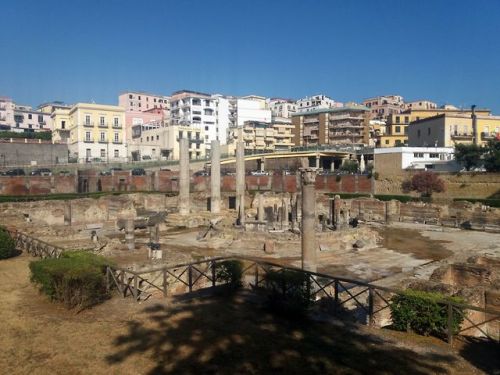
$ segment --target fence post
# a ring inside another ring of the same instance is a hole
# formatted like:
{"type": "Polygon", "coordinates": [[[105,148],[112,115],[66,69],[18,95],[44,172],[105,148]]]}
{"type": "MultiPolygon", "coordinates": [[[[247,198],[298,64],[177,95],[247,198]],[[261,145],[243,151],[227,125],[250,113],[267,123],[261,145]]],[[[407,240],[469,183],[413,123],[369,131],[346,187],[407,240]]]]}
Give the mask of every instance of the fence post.
{"type": "Polygon", "coordinates": [[[337,279],[335,279],[334,286],[334,314],[336,315],[338,311],[339,293],[339,283],[337,279]]]}
{"type": "Polygon", "coordinates": [[[188,280],[189,292],[192,292],[192,286],[193,288],[192,281],[192,267],[190,264],[188,267],[188,280]]]}
{"type": "Polygon", "coordinates": [[[124,283],[125,275],[125,271],[122,271],[120,276],[122,288],[123,288],[122,293],[123,293],[123,297],[126,297],[127,288],[125,286],[125,281],[124,283]]]}
{"type": "Polygon", "coordinates": [[[110,291],[110,274],[109,276],[110,270],[108,265],[106,268],[106,289],[109,294],[110,291]]]}
{"type": "Polygon", "coordinates": [[[259,287],[258,286],[259,280],[259,268],[257,263],[255,263],[255,288],[259,287]]]}
{"type": "Polygon", "coordinates": [[[167,295],[167,272],[165,268],[163,271],[163,281],[162,285],[163,291],[163,295],[166,299],[167,295]]]}
{"type": "Polygon", "coordinates": [[[368,325],[371,326],[372,326],[373,314],[373,296],[374,298],[373,288],[371,287],[369,287],[368,304],[368,325]]]}
{"type": "Polygon", "coordinates": [[[212,275],[212,287],[215,287],[216,285],[216,260],[212,261],[211,269],[212,275]]]}
{"type": "Polygon", "coordinates": [[[139,300],[138,283],[138,279],[137,275],[134,275],[133,282],[134,280],[134,297],[137,302],[139,300]]]}
{"type": "Polygon", "coordinates": [[[452,302],[448,302],[447,307],[447,328],[448,340],[447,340],[449,345],[453,346],[453,307],[451,303],[452,302]]]}

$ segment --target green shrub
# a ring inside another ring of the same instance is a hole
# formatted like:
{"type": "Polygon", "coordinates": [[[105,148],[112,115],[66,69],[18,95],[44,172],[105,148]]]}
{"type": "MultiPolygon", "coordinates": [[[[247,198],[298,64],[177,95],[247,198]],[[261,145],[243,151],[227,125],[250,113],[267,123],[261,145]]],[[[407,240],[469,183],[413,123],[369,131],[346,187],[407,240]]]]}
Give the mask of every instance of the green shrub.
{"type": "Polygon", "coordinates": [[[64,252],[60,258],[46,259],[30,262],[31,277],[31,281],[39,286],[40,291],[47,295],[52,300],[64,303],[67,308],[75,308],[84,309],[99,303],[110,297],[106,285],[106,266],[110,264],[106,258],[84,251],[78,251],[74,252],[64,252]]]}
{"type": "Polygon", "coordinates": [[[241,262],[236,260],[230,260],[217,263],[215,268],[216,274],[216,281],[221,282],[228,286],[231,290],[235,290],[241,287],[242,283],[243,268],[241,262]]]}
{"type": "Polygon", "coordinates": [[[267,271],[264,286],[267,293],[267,307],[272,311],[281,315],[292,317],[300,317],[306,314],[313,300],[311,296],[311,282],[307,273],[291,270],[283,270],[279,271],[267,271]]]}
{"type": "Polygon", "coordinates": [[[15,255],[16,253],[15,242],[13,238],[11,237],[9,232],[3,228],[0,227],[0,259],[4,259],[9,258],[15,255]]]}
{"type": "MultiPolygon", "coordinates": [[[[448,301],[456,303],[463,303],[462,298],[446,296],[440,293],[419,291],[408,289],[401,294],[393,297],[390,306],[392,320],[394,328],[401,331],[412,331],[424,335],[434,335],[442,338],[447,333],[448,315],[448,306],[441,302],[448,301]]],[[[453,333],[457,333],[462,322],[463,318],[461,314],[455,311],[453,315],[452,324],[453,333]]]]}

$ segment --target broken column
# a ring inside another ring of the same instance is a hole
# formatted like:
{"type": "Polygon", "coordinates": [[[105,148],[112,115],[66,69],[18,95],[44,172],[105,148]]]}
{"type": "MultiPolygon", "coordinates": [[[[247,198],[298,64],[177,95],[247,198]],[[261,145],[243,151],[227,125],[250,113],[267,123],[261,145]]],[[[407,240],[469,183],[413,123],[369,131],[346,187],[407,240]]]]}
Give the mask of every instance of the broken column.
{"type": "Polygon", "coordinates": [[[179,175],[179,197],[178,202],[179,212],[181,215],[185,215],[189,214],[190,210],[189,193],[190,187],[189,164],[189,142],[187,138],[182,138],[179,140],[180,152],[179,175]]]}
{"type": "Polygon", "coordinates": [[[309,271],[316,272],[316,248],[315,225],[315,188],[316,170],[312,168],[302,168],[300,171],[301,176],[302,196],[302,219],[301,236],[302,258],[302,269],[309,271]]]}
{"type": "Polygon", "coordinates": [[[287,199],[283,199],[283,210],[282,225],[282,229],[287,230],[289,229],[289,215],[288,204],[287,199]]]}
{"type": "Polygon", "coordinates": [[[211,190],[210,205],[211,213],[216,214],[220,213],[220,204],[221,196],[220,192],[221,186],[220,163],[220,144],[218,140],[213,140],[211,143],[211,178],[210,176],[211,184],[211,190]]]}
{"type": "Polygon", "coordinates": [[[241,142],[242,137],[238,137],[238,141],[236,147],[236,206],[240,225],[244,226],[245,218],[244,206],[245,184],[245,169],[244,148],[244,144],[242,140],[241,142]]]}
{"type": "Polygon", "coordinates": [[[134,234],[135,227],[134,218],[132,217],[127,217],[125,220],[125,240],[128,250],[134,250],[135,248],[135,232],[134,234]]]}
{"type": "Polygon", "coordinates": [[[258,205],[257,220],[260,222],[264,222],[265,220],[264,200],[262,194],[258,193],[258,197],[257,195],[258,201],[258,205]]]}

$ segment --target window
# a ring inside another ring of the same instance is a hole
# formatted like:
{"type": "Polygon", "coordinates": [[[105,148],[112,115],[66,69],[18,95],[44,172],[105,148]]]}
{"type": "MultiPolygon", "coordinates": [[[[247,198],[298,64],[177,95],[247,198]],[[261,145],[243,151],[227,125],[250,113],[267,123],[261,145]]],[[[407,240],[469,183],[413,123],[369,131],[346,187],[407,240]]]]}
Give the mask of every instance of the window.
{"type": "Polygon", "coordinates": [[[429,158],[434,158],[439,159],[440,157],[439,153],[430,153],[429,156],[429,158]]]}
{"type": "Polygon", "coordinates": [[[422,153],[414,153],[414,158],[423,158],[424,156],[424,154],[422,153]]]}
{"type": "Polygon", "coordinates": [[[105,158],[106,154],[106,153],[105,149],[101,149],[100,152],[101,158],[105,158]]]}
{"type": "Polygon", "coordinates": [[[395,129],[395,133],[400,133],[401,131],[401,127],[400,126],[396,126],[395,129]]]}
{"type": "Polygon", "coordinates": [[[200,133],[198,132],[197,131],[195,137],[196,135],[196,139],[200,139],[200,133]]]}
{"type": "Polygon", "coordinates": [[[396,116],[396,123],[399,124],[400,122],[400,116],[396,116]]]}
{"type": "Polygon", "coordinates": [[[138,96],[138,100],[141,100],[141,96],[138,96]]]}
{"type": "Polygon", "coordinates": [[[149,136],[147,136],[146,139],[147,142],[149,142],[149,136]]]}
{"type": "Polygon", "coordinates": [[[114,134],[114,142],[118,143],[119,141],[119,135],[116,131],[114,134]]]}
{"type": "Polygon", "coordinates": [[[430,127],[426,130],[428,130],[427,133],[429,135],[431,135],[431,128],[430,127]]]}
{"type": "Polygon", "coordinates": [[[200,149],[200,143],[197,143],[196,145],[196,149],[200,149]]]}
{"type": "Polygon", "coordinates": [[[409,116],[405,116],[405,124],[408,124],[409,122],[409,116]]]}
{"type": "Polygon", "coordinates": [[[86,149],[86,157],[89,158],[91,157],[91,149],[86,149]]]}
{"type": "Polygon", "coordinates": [[[420,139],[421,134],[421,130],[419,130],[421,129],[417,130],[417,135],[420,139]]]}
{"type": "Polygon", "coordinates": [[[119,150],[115,149],[114,152],[114,157],[117,158],[119,157],[119,150]]]}
{"type": "Polygon", "coordinates": [[[209,129],[209,127],[207,126],[205,126],[205,131],[208,131],[209,129]]]}
{"type": "Polygon", "coordinates": [[[85,123],[86,125],[90,125],[91,123],[91,119],[90,115],[85,115],[85,123]]]}
{"type": "Polygon", "coordinates": [[[119,119],[120,118],[116,117],[114,119],[114,126],[118,126],[119,124],[119,119]]]}
{"type": "Polygon", "coordinates": [[[65,129],[65,121],[61,121],[61,129],[65,129]]]}
{"type": "Polygon", "coordinates": [[[101,142],[105,142],[105,132],[100,132],[100,140],[101,142]]]}
{"type": "Polygon", "coordinates": [[[32,119],[32,114],[28,114],[28,119],[32,119]]]}
{"type": "Polygon", "coordinates": [[[38,122],[40,123],[44,122],[43,115],[38,115],[38,122]]]}
{"type": "Polygon", "coordinates": [[[182,139],[183,137],[183,131],[179,131],[179,139],[182,139]]]}
{"type": "Polygon", "coordinates": [[[153,148],[152,151],[152,155],[155,155],[156,153],[156,149],[153,148]]]}
{"type": "Polygon", "coordinates": [[[91,140],[91,133],[89,132],[84,133],[86,134],[85,137],[85,141],[90,142],[91,140]]]}

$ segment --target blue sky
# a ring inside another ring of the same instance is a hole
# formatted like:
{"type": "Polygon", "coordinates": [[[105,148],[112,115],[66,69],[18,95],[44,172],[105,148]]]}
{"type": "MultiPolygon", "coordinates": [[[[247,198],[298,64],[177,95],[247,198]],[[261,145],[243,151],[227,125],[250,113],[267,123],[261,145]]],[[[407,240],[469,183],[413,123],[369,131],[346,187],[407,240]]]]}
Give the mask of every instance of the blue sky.
{"type": "Polygon", "coordinates": [[[2,0],[1,8],[0,69],[0,95],[12,96],[16,102],[34,105],[51,100],[116,103],[119,91],[142,90],[165,94],[182,89],[237,95],[253,94],[297,98],[322,92],[339,101],[358,101],[371,96],[395,93],[410,99],[428,98],[441,104],[450,103],[460,106],[476,105],[491,108],[500,115],[500,0],[450,1],[441,0],[326,1],[304,0],[200,1],[106,0],[42,1],[2,0]]]}

